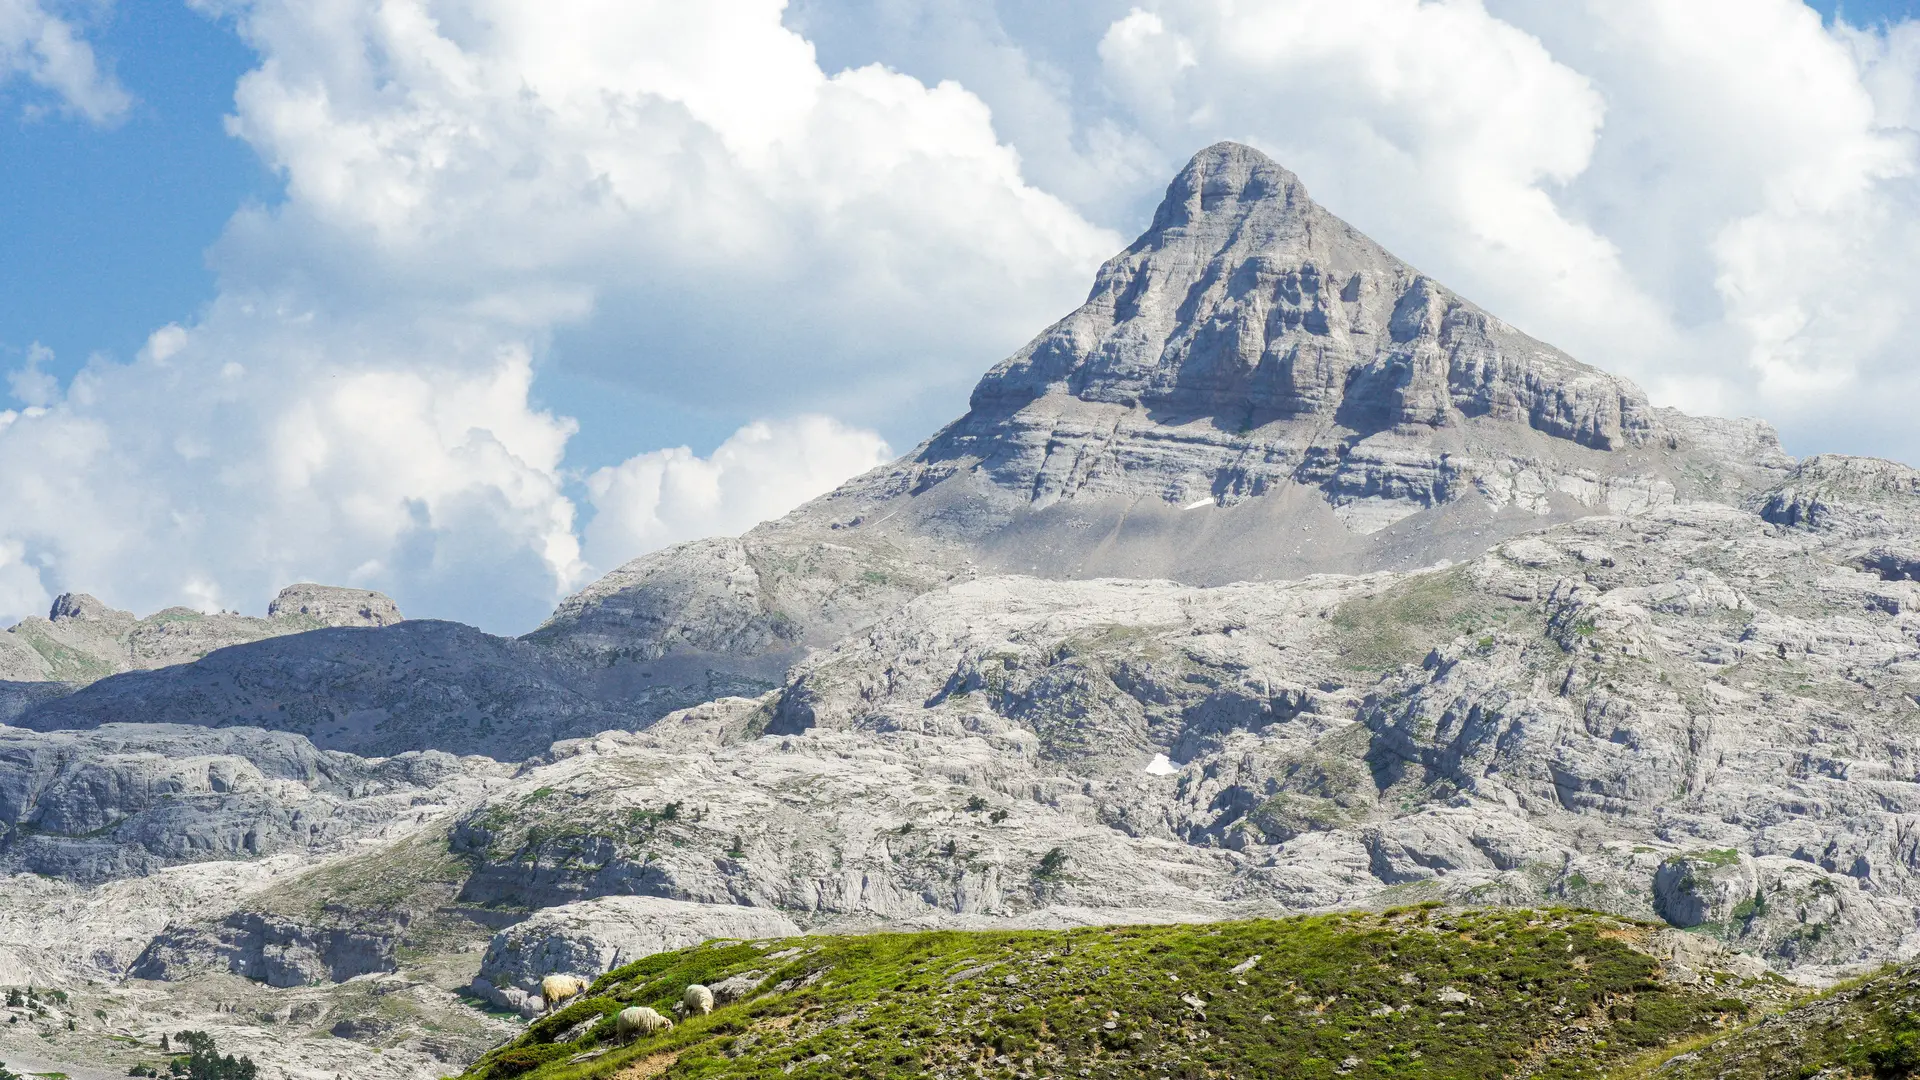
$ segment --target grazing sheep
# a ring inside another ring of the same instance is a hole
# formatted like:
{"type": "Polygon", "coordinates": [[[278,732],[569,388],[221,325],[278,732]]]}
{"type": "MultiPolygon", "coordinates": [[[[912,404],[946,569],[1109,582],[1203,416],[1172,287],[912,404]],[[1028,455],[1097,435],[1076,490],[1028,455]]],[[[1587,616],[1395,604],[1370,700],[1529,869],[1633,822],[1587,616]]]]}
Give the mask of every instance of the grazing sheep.
{"type": "Polygon", "coordinates": [[[715,1000],[714,995],[707,986],[699,984],[691,984],[684,990],[682,1002],[687,1015],[706,1015],[712,1012],[715,1000]]]}
{"type": "Polygon", "coordinates": [[[562,1001],[579,995],[587,990],[589,985],[586,981],[574,976],[564,975],[548,975],[541,980],[541,995],[545,1002],[545,1009],[549,1013],[556,1009],[562,1001]]]}
{"type": "Polygon", "coordinates": [[[634,1006],[622,1010],[616,1017],[616,1036],[623,1041],[669,1029],[674,1025],[672,1021],[650,1007],[634,1006]]]}

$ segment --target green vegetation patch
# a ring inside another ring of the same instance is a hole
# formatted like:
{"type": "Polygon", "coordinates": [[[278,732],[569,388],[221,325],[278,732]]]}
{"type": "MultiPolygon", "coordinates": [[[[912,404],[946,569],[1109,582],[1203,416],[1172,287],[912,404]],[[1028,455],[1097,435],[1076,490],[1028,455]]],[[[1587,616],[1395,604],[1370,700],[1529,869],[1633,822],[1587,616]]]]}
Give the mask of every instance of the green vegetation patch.
{"type": "Polygon", "coordinates": [[[1354,668],[1365,671],[1383,671],[1422,660],[1433,647],[1465,634],[1480,639],[1517,622],[1528,609],[1525,605],[1477,589],[1465,566],[1432,573],[1415,574],[1374,595],[1345,601],[1330,616],[1341,658],[1354,668]]]}
{"type": "Polygon", "coordinates": [[[12,632],[38,653],[48,663],[50,678],[57,681],[81,684],[91,683],[112,674],[114,670],[109,663],[88,653],[73,648],[53,638],[29,621],[15,627],[12,632]]]}
{"type": "Polygon", "coordinates": [[[1683,860],[1695,866],[1710,868],[1725,868],[1739,865],[1740,853],[1734,849],[1706,849],[1687,852],[1667,860],[1671,863],[1677,863],[1683,860]]]}
{"type": "Polygon", "coordinates": [[[367,912],[393,912],[419,905],[424,895],[443,903],[471,872],[470,860],[449,852],[445,829],[429,829],[367,853],[332,862],[274,885],[259,895],[251,905],[257,909],[297,917],[314,918],[329,910],[367,912]]]}
{"type": "Polygon", "coordinates": [[[1268,843],[1282,843],[1304,833],[1315,831],[1331,831],[1357,824],[1365,818],[1364,808],[1346,805],[1331,799],[1281,792],[1248,813],[1248,821],[1262,831],[1268,843]]]}
{"type": "Polygon", "coordinates": [[[1609,1065],[1746,1014],[1743,1000],[1660,982],[1655,960],[1635,946],[1654,932],[1646,925],[1564,910],[1445,910],[1428,907],[1195,926],[1091,928],[1067,931],[897,933],[717,943],[647,958],[601,977],[586,998],[532,1025],[523,1036],[483,1057],[465,1075],[470,1080],[661,1076],[673,1078],[1005,1077],[1282,1077],[1315,1080],[1387,1078],[1600,1077],[1609,1065]],[[643,1004],[669,1015],[687,985],[732,980],[745,992],[708,1016],[684,1019],[671,1030],[622,1043],[615,1032],[619,1009],[643,1004]]]}
{"type": "Polygon", "coordinates": [[[1799,1006],[1709,1042],[1686,1047],[1684,1054],[1654,1054],[1621,1074],[1624,1078],[1656,1075],[1674,1080],[1807,1080],[1814,1077],[1890,1080],[1920,1076],[1920,965],[1910,964],[1842,985],[1799,1006]]]}

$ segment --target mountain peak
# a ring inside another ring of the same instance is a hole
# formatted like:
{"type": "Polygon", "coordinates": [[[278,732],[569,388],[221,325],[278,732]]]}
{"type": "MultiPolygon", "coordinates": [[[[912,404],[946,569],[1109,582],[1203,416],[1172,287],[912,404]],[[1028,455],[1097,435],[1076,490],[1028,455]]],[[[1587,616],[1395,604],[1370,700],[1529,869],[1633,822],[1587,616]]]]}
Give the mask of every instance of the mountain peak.
{"type": "Polygon", "coordinates": [[[921,592],[986,571],[1052,578],[1167,578],[1198,585],[1416,567],[1473,558],[1503,538],[1594,513],[1637,513],[1689,499],[1739,504],[1776,486],[1791,462],[1766,424],[1699,419],[1651,406],[1640,389],[1519,332],[1402,260],[1312,200],[1299,178],[1254,148],[1226,141],[1200,150],[1172,180],[1149,228],[1101,267],[1085,302],[984,375],[965,414],[910,454],[737,539],[701,541],[639,558],[567,602],[535,639],[564,645],[584,660],[658,665],[634,677],[656,685],[723,655],[729,677],[765,678],[808,648],[825,646],[921,592]]]}
{"type": "Polygon", "coordinates": [[[913,495],[907,514],[935,535],[1005,550],[1010,566],[1064,576],[1147,573],[1203,581],[1397,565],[1410,558],[1460,558],[1479,551],[1493,536],[1600,509],[1634,510],[1697,497],[1732,501],[1770,485],[1789,461],[1766,426],[1697,419],[1653,407],[1641,389],[1515,329],[1401,259],[1311,199],[1299,178],[1255,148],[1225,141],[1200,150],[1171,181],[1148,229],[1100,268],[1085,302],[987,373],[976,386],[967,413],[897,466],[850,485],[827,502],[913,495]],[[1265,551],[1269,514],[1303,525],[1323,515],[1350,534],[1367,537],[1422,512],[1392,539],[1265,551]],[[1077,523],[1069,535],[1039,517],[1054,507],[1077,523]],[[1188,511],[1262,505],[1219,521],[1188,511]],[[1025,549],[1042,533],[1041,554],[1025,549]]]}
{"type": "Polygon", "coordinates": [[[1234,218],[1256,209],[1292,211],[1297,212],[1313,205],[1299,178],[1256,149],[1240,143],[1223,140],[1196,153],[1173,180],[1155,214],[1148,236],[1211,218],[1234,218]]]}
{"type": "Polygon", "coordinates": [[[69,592],[56,597],[49,610],[48,619],[53,622],[106,622],[113,621],[132,622],[133,614],[114,609],[90,594],[69,592]]]}
{"type": "Polygon", "coordinates": [[[1403,261],[1311,200],[1298,178],[1252,147],[1220,142],[1198,153],[1171,183],[1148,231],[1100,269],[1085,305],[985,375],[971,401],[976,418],[994,423],[1051,396],[1142,410],[1161,426],[1203,422],[1240,436],[1296,421],[1338,426],[1350,444],[1393,429],[1446,429],[1486,417],[1601,451],[1642,444],[1653,436],[1652,411],[1643,392],[1505,324],[1403,261]]]}

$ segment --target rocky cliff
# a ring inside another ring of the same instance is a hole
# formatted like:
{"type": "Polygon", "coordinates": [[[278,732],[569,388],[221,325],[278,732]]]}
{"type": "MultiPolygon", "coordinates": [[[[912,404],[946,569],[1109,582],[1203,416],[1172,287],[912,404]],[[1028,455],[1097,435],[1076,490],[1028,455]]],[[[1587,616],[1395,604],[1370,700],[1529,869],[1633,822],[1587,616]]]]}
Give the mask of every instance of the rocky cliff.
{"type": "Polygon", "coordinates": [[[1297,178],[1251,148],[1226,142],[1200,152],[1174,180],[1146,233],[1102,268],[1085,303],[982,378],[967,414],[907,456],[735,541],[704,541],[637,559],[566,603],[532,638],[610,663],[675,659],[755,679],[888,613],[910,595],[978,573],[1008,572],[1068,580],[1116,576],[1211,584],[1414,567],[1473,557],[1500,539],[1594,512],[1631,513],[1702,499],[1734,504],[1774,485],[1792,463],[1764,423],[1696,418],[1651,406],[1640,389],[1524,335],[1400,260],[1311,200],[1297,178]]]}
{"type": "Polygon", "coordinates": [[[315,853],[332,850],[426,804],[441,802],[503,770],[492,762],[429,752],[376,760],[320,749],[301,736],[249,727],[219,729],[159,723],[114,723],[91,730],[36,732],[0,726],[0,868],[87,883],[157,870],[178,863],[226,859],[253,859],[287,850],[315,853]]]}

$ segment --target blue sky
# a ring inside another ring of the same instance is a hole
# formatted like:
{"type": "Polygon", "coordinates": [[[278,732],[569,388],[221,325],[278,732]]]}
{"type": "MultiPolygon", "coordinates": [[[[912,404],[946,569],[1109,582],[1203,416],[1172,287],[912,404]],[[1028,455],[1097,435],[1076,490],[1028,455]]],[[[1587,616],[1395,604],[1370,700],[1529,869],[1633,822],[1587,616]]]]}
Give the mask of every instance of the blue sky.
{"type": "MultiPolygon", "coordinates": [[[[163,325],[193,320],[216,293],[210,251],[238,207],[275,204],[283,198],[283,183],[248,145],[226,132],[236,81],[258,61],[229,20],[201,14],[180,0],[155,0],[102,7],[83,22],[102,61],[136,101],[124,118],[101,127],[48,111],[48,95],[31,86],[0,84],[0,368],[18,365],[36,343],[55,357],[44,369],[65,380],[96,356],[124,363],[163,325]]],[[[569,463],[582,469],[618,462],[640,449],[686,443],[709,451],[747,418],[724,406],[705,412],[660,402],[627,385],[566,369],[557,359],[568,349],[564,341],[550,355],[536,392],[541,403],[582,421],[569,447],[569,463]]]]}
{"type": "Polygon", "coordinates": [[[1095,267],[1139,231],[1170,174],[1197,148],[1225,137],[1254,143],[1300,174],[1315,197],[1396,252],[1525,330],[1644,384],[1660,404],[1774,421],[1790,449],[1920,458],[1905,402],[1920,394],[1911,348],[1920,324],[1920,29],[1914,0],[1802,5],[1790,0],[1610,0],[1604,3],[1204,0],[787,0],[418,0],[432,20],[393,18],[408,0],[0,0],[28,23],[0,21],[0,376],[0,586],[0,624],[75,588],[142,612],[175,603],[256,611],[290,580],[322,580],[392,591],[407,611],[522,631],[593,576],[661,545],[745,528],[909,447],[960,412],[977,375],[1080,301],[1095,267]],[[84,43],[57,65],[21,24],[84,43]]]}
{"type": "Polygon", "coordinates": [[[1838,15],[1856,25],[1866,26],[1882,22],[1894,22],[1912,18],[1920,11],[1920,0],[1855,0],[1845,3],[1840,3],[1833,0],[1816,0],[1810,4],[1826,18],[1831,19],[1838,15]]]}
{"type": "Polygon", "coordinates": [[[158,326],[190,318],[213,295],[214,279],[204,254],[241,203],[276,198],[278,185],[251,150],[223,130],[236,81],[255,60],[229,27],[190,10],[182,3],[122,4],[104,11],[92,25],[94,45],[137,101],[121,121],[102,127],[45,111],[47,94],[20,82],[0,87],[0,347],[16,363],[33,341],[55,350],[59,372],[69,375],[97,351],[125,361],[158,326]]]}

